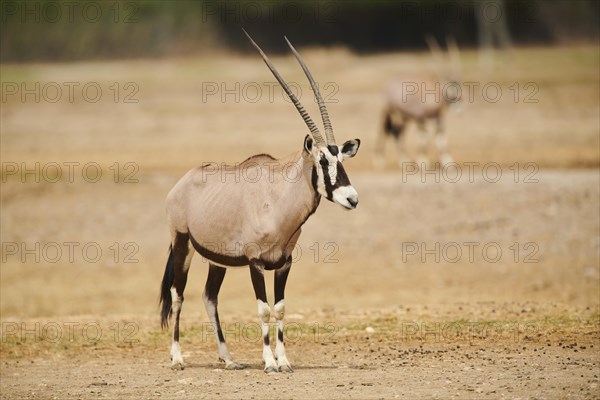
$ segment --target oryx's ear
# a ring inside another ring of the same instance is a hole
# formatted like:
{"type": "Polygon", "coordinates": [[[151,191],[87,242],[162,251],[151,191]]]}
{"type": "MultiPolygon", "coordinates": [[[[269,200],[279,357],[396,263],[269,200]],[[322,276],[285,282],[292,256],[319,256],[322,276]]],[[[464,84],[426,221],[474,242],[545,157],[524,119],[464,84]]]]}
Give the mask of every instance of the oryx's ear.
{"type": "Polygon", "coordinates": [[[307,134],[304,140],[304,149],[308,154],[312,154],[313,140],[310,135],[307,134]]]}
{"type": "Polygon", "coordinates": [[[356,139],[352,140],[349,140],[345,142],[341,148],[341,151],[345,159],[346,158],[350,158],[355,156],[359,148],[360,144],[360,139],[356,139]]]}

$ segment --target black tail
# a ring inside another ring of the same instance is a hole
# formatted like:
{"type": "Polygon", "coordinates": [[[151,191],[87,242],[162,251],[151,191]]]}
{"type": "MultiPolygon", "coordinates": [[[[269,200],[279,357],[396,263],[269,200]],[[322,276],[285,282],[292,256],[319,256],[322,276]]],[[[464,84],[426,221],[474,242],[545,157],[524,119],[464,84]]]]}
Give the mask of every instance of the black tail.
{"type": "Polygon", "coordinates": [[[172,247],[171,245],[169,248],[169,254],[167,263],[161,286],[161,290],[159,304],[160,306],[162,303],[161,312],[161,327],[164,328],[168,327],[169,319],[172,313],[172,303],[171,292],[170,290],[174,280],[174,257],[172,247]]]}

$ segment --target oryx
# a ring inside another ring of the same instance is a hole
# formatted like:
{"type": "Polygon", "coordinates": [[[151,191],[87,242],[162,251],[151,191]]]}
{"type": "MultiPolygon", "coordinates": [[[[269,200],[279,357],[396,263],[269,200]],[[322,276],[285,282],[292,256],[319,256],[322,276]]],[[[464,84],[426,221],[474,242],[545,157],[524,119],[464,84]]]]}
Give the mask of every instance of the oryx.
{"type": "Polygon", "coordinates": [[[429,139],[426,127],[427,120],[435,122],[435,141],[440,161],[443,165],[453,161],[447,150],[447,135],[444,122],[447,110],[450,105],[459,101],[461,93],[460,82],[460,57],[458,47],[453,39],[447,40],[449,57],[450,61],[446,61],[436,40],[431,36],[427,36],[426,41],[432,53],[438,72],[438,77],[434,79],[429,78],[409,77],[392,83],[387,86],[385,92],[385,105],[377,136],[375,160],[377,166],[382,166],[384,145],[388,136],[396,140],[400,165],[407,161],[405,149],[405,129],[410,122],[414,121],[420,130],[418,139],[419,145],[417,163],[419,167],[423,167],[427,162],[427,152],[429,139]]]}
{"type": "Polygon", "coordinates": [[[292,260],[291,255],[300,235],[302,226],[315,211],[322,196],[348,210],[354,209],[358,203],[358,196],[341,163],[356,154],[360,145],[360,139],[350,140],[340,146],[336,145],[332,127],[323,99],[310,72],[297,51],[285,37],[286,42],[307,76],[319,106],[325,131],[325,138],[263,51],[244,30],[250,41],[296,107],[312,134],[305,137],[301,150],[279,160],[264,154],[251,157],[237,165],[228,167],[215,164],[206,164],[191,170],[173,187],[167,198],[167,211],[171,234],[171,247],[161,287],[162,325],[166,326],[171,313],[175,315],[171,353],[173,368],[183,369],[184,364],[179,343],[179,321],[188,271],[195,250],[209,261],[209,269],[203,297],[207,313],[216,336],[219,356],[227,369],[237,369],[242,367],[232,360],[221,329],[217,307],[219,290],[228,267],[249,266],[252,283],[257,301],[262,332],[264,372],[282,371],[291,372],[292,368],[286,357],[283,339],[284,291],[292,260]],[[275,357],[269,345],[269,320],[272,312],[267,302],[263,270],[274,270],[274,314],[277,331],[275,357]]]}

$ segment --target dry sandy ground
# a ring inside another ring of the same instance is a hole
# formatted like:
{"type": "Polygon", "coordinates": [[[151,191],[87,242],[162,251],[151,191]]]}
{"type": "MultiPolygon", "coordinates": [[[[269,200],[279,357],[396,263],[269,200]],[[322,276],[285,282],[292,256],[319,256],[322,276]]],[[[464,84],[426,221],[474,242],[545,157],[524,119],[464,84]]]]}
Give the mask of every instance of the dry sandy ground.
{"type": "MultiPolygon", "coordinates": [[[[260,151],[282,156],[299,148],[306,130],[288,102],[202,99],[203,84],[272,81],[260,59],[229,56],[173,60],[46,65],[2,66],[2,82],[98,82],[105,95],[96,103],[62,100],[56,103],[10,99],[2,103],[2,224],[0,398],[7,398],[450,398],[599,398],[600,352],[600,189],[598,48],[579,47],[567,49],[523,49],[489,77],[477,71],[475,54],[464,53],[465,80],[498,82],[507,94],[511,85],[533,82],[539,87],[537,103],[516,102],[510,95],[495,103],[480,100],[465,105],[463,113],[448,115],[449,149],[463,172],[458,179],[448,171],[425,175],[399,170],[391,147],[385,171],[372,168],[373,148],[384,83],[427,66],[427,54],[397,54],[360,57],[341,51],[308,51],[305,57],[315,76],[338,84],[337,102],[328,105],[339,141],[358,136],[364,140],[357,158],[347,161],[347,171],[360,196],[360,206],[350,214],[325,201],[305,225],[286,292],[288,357],[296,371],[292,374],[263,374],[261,364],[261,344],[256,335],[255,303],[247,270],[229,271],[221,293],[220,309],[231,351],[246,370],[222,371],[203,309],[201,294],[207,265],[197,256],[190,273],[183,314],[183,349],[188,368],[179,372],[169,370],[169,335],[159,329],[156,301],[169,241],[163,206],[166,193],[186,170],[207,161],[235,162],[260,151]],[[79,162],[72,182],[32,173],[23,183],[19,172],[11,176],[7,167],[58,164],[67,175],[66,162],[79,162]],[[110,87],[116,81],[124,92],[127,81],[137,83],[139,103],[115,102],[110,87]],[[83,165],[96,161],[104,174],[97,182],[89,182],[80,174],[83,165]],[[82,253],[83,248],[100,249],[103,254],[82,253]]],[[[308,88],[291,57],[274,59],[287,79],[301,83],[306,97],[308,88]]]]}
{"type": "MultiPolygon", "coordinates": [[[[465,323],[455,322],[444,329],[429,320],[427,334],[419,338],[398,321],[420,311],[404,311],[365,313],[358,320],[374,322],[375,333],[369,334],[359,329],[338,331],[314,341],[314,336],[288,342],[288,355],[294,362],[294,374],[264,374],[260,362],[260,340],[230,340],[234,356],[247,367],[243,371],[225,371],[217,360],[212,335],[199,335],[184,340],[187,368],[183,371],[173,372],[169,367],[164,339],[159,340],[164,346],[134,345],[118,349],[114,344],[90,344],[78,350],[61,349],[33,357],[11,357],[2,363],[3,384],[2,398],[164,398],[183,399],[206,398],[312,398],[317,399],[340,398],[490,398],[598,398],[598,341],[597,324],[576,322],[577,329],[566,328],[557,330],[554,322],[547,328],[532,322],[517,329],[511,324],[487,330],[473,323],[471,335],[465,323]],[[395,332],[378,333],[386,325],[395,332]]],[[[521,313],[521,305],[496,307],[495,313],[511,312],[521,313]]],[[[547,311],[553,315],[556,310],[527,311],[527,319],[537,320],[547,311]]],[[[478,306],[471,316],[476,319],[490,312],[490,306],[478,306]]],[[[328,315],[339,323],[348,320],[342,315],[328,315]]]]}
{"type": "MultiPolygon", "coordinates": [[[[315,398],[443,398],[531,398],[538,399],[575,398],[592,399],[598,397],[598,316],[587,309],[512,302],[507,304],[489,303],[461,303],[436,307],[398,307],[360,312],[326,312],[292,315],[289,325],[299,329],[286,331],[288,355],[294,364],[294,374],[263,374],[260,359],[260,335],[256,323],[248,319],[239,324],[225,329],[234,357],[247,367],[243,371],[226,371],[217,359],[212,334],[198,316],[189,317],[182,343],[187,366],[183,372],[170,370],[167,351],[168,339],[154,330],[152,321],[137,317],[108,321],[93,317],[71,317],[68,321],[99,326],[110,333],[98,341],[81,338],[76,328],[73,343],[61,339],[59,345],[45,341],[23,343],[32,354],[26,355],[18,345],[9,346],[2,363],[2,398],[171,398],[175,399],[216,398],[315,398]],[[114,336],[115,326],[123,327],[132,321],[141,329],[133,335],[114,336]],[[190,327],[190,319],[195,322],[195,329],[190,327]]],[[[35,325],[30,319],[29,330],[35,325]]]]}

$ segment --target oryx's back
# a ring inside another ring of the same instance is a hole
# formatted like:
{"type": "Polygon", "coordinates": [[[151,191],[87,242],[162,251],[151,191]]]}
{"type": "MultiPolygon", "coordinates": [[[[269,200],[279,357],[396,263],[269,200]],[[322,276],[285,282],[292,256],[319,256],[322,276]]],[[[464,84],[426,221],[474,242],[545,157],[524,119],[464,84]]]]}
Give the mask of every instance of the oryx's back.
{"type": "Polygon", "coordinates": [[[193,169],[183,176],[167,196],[167,212],[171,224],[177,231],[189,233],[191,239],[198,245],[214,252],[236,258],[240,258],[239,263],[251,256],[265,256],[267,261],[276,261],[283,257],[286,243],[281,243],[289,240],[304,221],[304,215],[299,218],[290,218],[290,214],[307,201],[294,190],[294,180],[304,173],[301,169],[301,165],[293,161],[300,156],[295,154],[288,159],[275,159],[268,155],[255,156],[235,165],[208,163],[193,169]]]}
{"type": "Polygon", "coordinates": [[[273,167],[277,163],[275,159],[267,154],[252,157],[241,163],[234,165],[206,163],[187,172],[173,188],[167,196],[167,209],[169,216],[179,231],[188,232],[188,226],[193,226],[195,222],[202,222],[200,225],[209,231],[215,229],[223,230],[227,228],[227,221],[245,220],[247,214],[257,208],[256,204],[268,191],[269,182],[278,179],[277,174],[273,167]],[[248,201],[249,197],[253,197],[253,201],[248,201]]]}
{"type": "Polygon", "coordinates": [[[418,119],[430,118],[438,114],[444,101],[439,92],[440,83],[430,79],[416,79],[414,80],[395,81],[387,86],[385,94],[388,105],[393,109],[404,114],[408,117],[418,119]]]}

